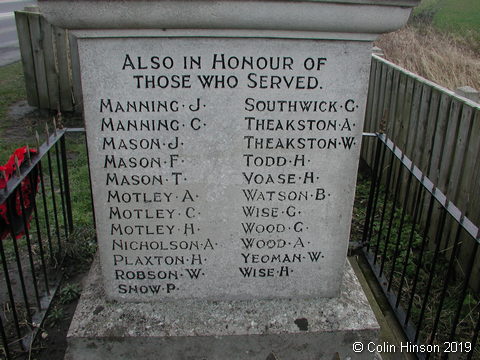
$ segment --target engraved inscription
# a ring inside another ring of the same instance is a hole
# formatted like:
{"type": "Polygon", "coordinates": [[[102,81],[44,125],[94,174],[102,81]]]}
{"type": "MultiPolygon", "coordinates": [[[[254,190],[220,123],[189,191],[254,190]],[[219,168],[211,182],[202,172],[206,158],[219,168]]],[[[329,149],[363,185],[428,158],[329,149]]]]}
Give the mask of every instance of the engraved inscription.
{"type": "Polygon", "coordinates": [[[224,299],[331,296],[338,290],[347,246],[363,118],[369,62],[354,60],[353,54],[369,51],[368,46],[359,42],[317,40],[141,38],[137,39],[85,39],[78,41],[84,74],[85,113],[97,227],[103,274],[108,297],[133,301],[159,301],[183,298],[224,299]]]}

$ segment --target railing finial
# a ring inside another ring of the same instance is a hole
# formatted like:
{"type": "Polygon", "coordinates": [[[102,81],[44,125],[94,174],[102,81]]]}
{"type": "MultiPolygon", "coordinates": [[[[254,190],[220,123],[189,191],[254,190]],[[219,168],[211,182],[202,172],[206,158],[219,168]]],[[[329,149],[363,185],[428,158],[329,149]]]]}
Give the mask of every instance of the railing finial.
{"type": "Polygon", "coordinates": [[[5,181],[5,186],[4,190],[7,191],[8,180],[7,177],[6,172],[7,171],[3,170],[2,169],[1,174],[5,181]]]}
{"type": "Polygon", "coordinates": [[[40,140],[38,132],[39,131],[35,131],[35,135],[36,141],[37,150],[40,151],[40,140]]]}
{"type": "Polygon", "coordinates": [[[62,114],[60,108],[61,107],[57,107],[57,112],[56,116],[57,120],[57,125],[59,129],[63,129],[64,128],[62,120],[62,114]]]}
{"type": "Polygon", "coordinates": [[[56,139],[57,136],[57,122],[55,117],[53,117],[53,121],[54,135],[56,139]]]}
{"type": "Polygon", "coordinates": [[[29,145],[27,143],[26,148],[26,156],[28,161],[28,165],[31,165],[32,163],[31,158],[29,145]]]}
{"type": "Polygon", "coordinates": [[[50,143],[49,139],[50,137],[48,125],[48,123],[45,123],[45,127],[46,135],[47,140],[46,141],[48,146],[50,143]]]}
{"type": "Polygon", "coordinates": [[[16,176],[20,178],[21,176],[19,161],[17,156],[15,154],[15,158],[14,158],[16,170],[15,169],[16,175],[16,176]]]}

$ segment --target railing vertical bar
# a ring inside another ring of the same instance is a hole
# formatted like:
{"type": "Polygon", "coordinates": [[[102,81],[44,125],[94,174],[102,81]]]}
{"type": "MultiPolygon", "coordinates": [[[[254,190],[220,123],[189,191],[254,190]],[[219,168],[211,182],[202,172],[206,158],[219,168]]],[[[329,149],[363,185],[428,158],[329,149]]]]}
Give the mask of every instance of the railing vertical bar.
{"type": "MultiPolygon", "coordinates": [[[[48,295],[50,295],[50,292],[47,271],[46,266],[45,255],[44,251],[40,225],[36,198],[34,195],[32,198],[34,218],[35,218],[35,222],[37,237],[37,242],[39,247],[40,257],[45,286],[48,295]]],[[[30,183],[33,184],[35,183],[33,174],[31,172],[29,175],[30,183]]]]}
{"type": "Polygon", "coordinates": [[[3,322],[1,314],[0,316],[0,334],[3,344],[4,344],[3,349],[4,349],[5,357],[6,360],[10,360],[10,356],[8,340],[5,332],[3,322]]]}
{"type": "Polygon", "coordinates": [[[473,356],[475,351],[474,352],[477,343],[480,329],[480,312],[479,314],[473,336],[472,335],[471,346],[471,351],[469,352],[466,360],[471,360],[473,356]]]}
{"type": "Polygon", "coordinates": [[[28,255],[34,291],[36,302],[38,309],[41,309],[41,304],[40,299],[37,282],[37,277],[36,275],[30,238],[29,228],[29,224],[25,213],[26,211],[24,203],[24,198],[22,189],[20,188],[18,192],[20,201],[20,206],[22,213],[22,220],[24,229],[24,235],[26,240],[27,246],[28,255]]]}
{"type": "Polygon", "coordinates": [[[70,187],[69,183],[68,166],[66,152],[65,135],[63,135],[60,141],[63,170],[64,189],[65,193],[66,205],[67,215],[69,230],[71,233],[73,230],[73,219],[71,201],[70,187]]]}
{"type": "Polygon", "coordinates": [[[58,146],[58,142],[56,142],[55,145],[55,153],[57,168],[57,173],[59,185],[60,193],[61,206],[64,226],[65,239],[69,238],[68,237],[68,231],[69,227],[67,222],[66,209],[64,193],[64,189],[63,182],[62,173],[61,169],[63,168],[60,163],[60,159],[58,146]]]}
{"type": "Polygon", "coordinates": [[[55,228],[56,234],[58,247],[57,251],[57,255],[61,255],[61,244],[60,233],[58,217],[57,212],[56,198],[55,193],[55,189],[53,173],[51,161],[51,156],[49,151],[47,155],[50,183],[52,195],[53,213],[54,211],[55,228]]]}
{"type": "MultiPolygon", "coordinates": [[[[374,132],[372,121],[372,107],[375,89],[374,83],[375,77],[371,75],[374,74],[376,67],[376,62],[374,58],[372,58],[370,69],[370,75],[367,98],[367,102],[365,112],[365,119],[364,130],[370,132],[374,132]]],[[[370,162],[371,158],[371,148],[372,146],[370,142],[366,141],[363,150],[363,156],[368,165],[371,166],[370,162]]]]}
{"type": "Polygon", "coordinates": [[[438,309],[435,318],[433,327],[431,332],[429,344],[433,344],[436,334],[444,302],[445,297],[447,292],[449,281],[452,275],[454,267],[454,261],[456,257],[458,247],[460,242],[460,238],[464,217],[463,217],[458,225],[454,243],[448,266],[446,275],[444,279],[444,282],[440,298],[439,299],[438,309]]]}
{"type": "Polygon", "coordinates": [[[7,262],[6,258],[3,244],[3,240],[0,240],[0,256],[2,260],[2,265],[6,282],[8,295],[10,301],[10,305],[12,309],[14,324],[18,339],[20,340],[22,336],[20,331],[18,315],[16,307],[16,303],[13,295],[13,291],[7,262]]]}
{"type": "MultiPolygon", "coordinates": [[[[32,319],[31,315],[30,306],[26,289],[23,272],[16,236],[14,232],[13,226],[10,226],[10,232],[14,248],[15,255],[17,266],[23,297],[27,315],[27,321],[32,324],[32,319]]],[[[10,224],[13,224],[13,219],[12,215],[13,211],[8,201],[7,202],[7,218],[10,224]]],[[[13,193],[12,196],[16,197],[16,193],[13,193]]]]}
{"type": "Polygon", "coordinates": [[[374,196],[372,213],[370,226],[368,234],[368,239],[371,239],[373,234],[372,235],[373,229],[375,216],[377,209],[378,202],[380,194],[381,185],[383,174],[383,168],[385,159],[386,149],[386,145],[385,147],[383,143],[381,143],[379,138],[377,136],[377,140],[382,150],[381,155],[380,164],[378,168],[378,174],[377,178],[378,180],[376,184],[375,194],[374,196]]]}
{"type": "Polygon", "coordinates": [[[43,172],[42,163],[40,160],[38,164],[39,172],[39,177],[41,188],[42,194],[42,198],[44,214],[45,223],[47,234],[48,245],[50,256],[50,261],[53,261],[54,257],[53,250],[51,232],[50,227],[50,223],[48,215],[48,213],[49,215],[47,202],[45,185],[43,172]]]}
{"type": "Polygon", "coordinates": [[[407,183],[404,200],[402,208],[400,223],[397,234],[397,238],[394,251],[392,266],[390,273],[388,282],[387,291],[390,291],[392,284],[393,277],[396,266],[396,262],[398,255],[400,247],[400,243],[403,231],[403,229],[406,213],[407,204],[408,204],[409,193],[408,189],[410,188],[413,176],[413,174],[410,170],[407,183]]]}
{"type": "MultiPolygon", "coordinates": [[[[92,176],[90,166],[87,166],[88,176],[88,180],[90,192],[90,204],[92,204],[91,211],[92,209],[92,221],[94,229],[96,229],[96,223],[95,208],[93,205],[94,202],[93,199],[92,176]]],[[[85,144],[85,148],[87,159],[87,163],[90,164],[90,160],[88,148],[88,140],[86,136],[86,132],[84,132],[85,144]]]]}
{"type": "MultiPolygon", "coordinates": [[[[391,208],[390,219],[389,221],[387,233],[384,244],[384,248],[380,270],[380,274],[382,276],[387,256],[387,251],[390,244],[391,231],[393,226],[393,222],[395,215],[396,208],[396,204],[398,200],[398,196],[401,190],[401,186],[404,167],[400,165],[398,168],[398,173],[396,177],[396,182],[394,192],[394,196],[391,208]]],[[[393,173],[393,168],[391,170],[393,173]]]]}
{"type": "Polygon", "coordinates": [[[422,326],[422,325],[425,314],[426,308],[431,291],[433,279],[435,272],[437,261],[439,254],[440,246],[446,221],[447,212],[446,208],[448,204],[448,199],[446,204],[444,209],[443,207],[439,226],[436,233],[435,240],[435,249],[434,256],[432,262],[426,289],[426,293],[424,297],[419,318],[417,326],[417,330],[414,339],[417,343],[422,326]]]}
{"type": "Polygon", "coordinates": [[[394,162],[394,157],[393,153],[391,153],[391,157],[388,174],[387,177],[387,181],[385,185],[385,192],[383,205],[381,213],[380,223],[376,246],[374,264],[376,264],[378,253],[378,251],[380,244],[382,236],[383,225],[386,211],[386,206],[389,198],[390,192],[390,185],[392,174],[392,169],[394,162]]]}
{"type": "Polygon", "coordinates": [[[371,249],[370,248],[370,241],[366,239],[370,239],[369,235],[371,231],[370,225],[373,221],[372,210],[377,178],[377,174],[379,171],[379,167],[380,153],[382,143],[375,137],[376,148],[375,149],[375,155],[374,166],[372,174],[372,178],[370,186],[369,197],[363,232],[362,243],[367,245],[367,250],[371,249]],[[372,221],[369,220],[372,215],[372,221]]]}
{"type": "Polygon", "coordinates": [[[414,198],[415,198],[415,202],[416,200],[414,214],[412,222],[412,227],[410,232],[409,239],[407,247],[407,251],[403,265],[399,288],[398,295],[395,306],[398,308],[401,300],[404,283],[405,280],[408,263],[410,259],[410,254],[414,252],[412,252],[413,240],[415,235],[416,227],[419,221],[418,217],[419,218],[421,203],[423,203],[422,196],[424,193],[420,184],[419,183],[416,190],[417,192],[414,198]]]}
{"type": "Polygon", "coordinates": [[[469,261],[466,272],[466,275],[462,289],[461,296],[457,298],[459,299],[454,319],[452,323],[452,326],[448,341],[452,342],[454,340],[456,329],[458,325],[463,304],[469,284],[478,248],[479,244],[480,236],[480,230],[477,236],[469,261]]]}
{"type": "MultiPolygon", "coordinates": [[[[429,202],[428,212],[425,229],[423,234],[421,248],[418,257],[418,261],[416,265],[416,270],[413,282],[411,295],[410,298],[405,318],[404,325],[406,326],[410,318],[411,311],[418,281],[419,275],[422,265],[423,256],[424,252],[432,216],[433,208],[435,200],[434,194],[431,194],[430,203],[429,202]]],[[[433,192],[435,193],[436,188],[433,192]]]]}

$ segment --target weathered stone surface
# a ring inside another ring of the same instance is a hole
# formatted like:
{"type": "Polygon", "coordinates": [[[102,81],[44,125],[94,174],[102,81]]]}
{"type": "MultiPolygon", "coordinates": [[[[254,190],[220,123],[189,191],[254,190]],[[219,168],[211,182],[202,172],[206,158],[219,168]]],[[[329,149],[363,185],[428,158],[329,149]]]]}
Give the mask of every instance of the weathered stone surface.
{"type": "Polygon", "coordinates": [[[420,0],[329,0],[284,1],[280,0],[270,1],[215,1],[195,0],[157,1],[143,0],[127,1],[123,0],[109,1],[84,0],[80,1],[62,0],[40,0],[39,4],[48,21],[62,27],[77,29],[155,29],[246,29],[269,30],[308,31],[330,33],[358,33],[371,34],[372,39],[378,34],[395,30],[404,25],[408,19],[412,6],[418,4],[420,0]]]}
{"type": "Polygon", "coordinates": [[[124,303],[108,302],[102,285],[98,261],[94,262],[68,334],[69,349],[66,360],[115,359],[183,359],[228,360],[253,359],[264,360],[273,352],[280,359],[310,360],[315,359],[331,359],[338,351],[342,360],[349,356],[353,359],[373,359],[372,353],[356,354],[352,351],[352,342],[361,341],[365,344],[376,339],[378,332],[378,325],[359,283],[348,262],[346,268],[340,296],[334,299],[314,299],[306,300],[294,299],[231,301],[193,301],[154,303],[124,303]]]}
{"type": "Polygon", "coordinates": [[[368,42],[347,41],[264,39],[142,38],[99,39],[79,39],[85,117],[101,262],[108,296],[113,299],[162,301],[182,298],[229,299],[334,296],[338,294],[347,250],[370,62],[370,47],[368,42]]]}
{"type": "Polygon", "coordinates": [[[39,2],[43,13],[54,24],[77,29],[84,107],[100,254],[107,297],[127,301],[159,301],[185,299],[249,299],[330,297],[338,295],[348,240],[367,89],[371,41],[380,33],[396,29],[405,23],[415,0],[227,1],[44,1],[39,2]]]}

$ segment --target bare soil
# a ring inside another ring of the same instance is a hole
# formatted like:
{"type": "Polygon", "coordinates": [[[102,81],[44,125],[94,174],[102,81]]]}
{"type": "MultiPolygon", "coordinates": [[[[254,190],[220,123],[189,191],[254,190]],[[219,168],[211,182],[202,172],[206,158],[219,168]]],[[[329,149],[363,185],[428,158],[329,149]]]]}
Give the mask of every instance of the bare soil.
{"type": "MultiPolygon", "coordinates": [[[[63,314],[62,318],[58,320],[53,320],[47,313],[47,318],[32,348],[32,354],[31,359],[40,360],[63,360],[67,346],[67,341],[66,339],[69,327],[75,311],[78,302],[78,298],[74,301],[67,304],[62,304],[58,296],[54,300],[50,307],[50,312],[54,311],[58,311],[63,314]]],[[[86,275],[86,272],[78,274],[72,278],[65,281],[61,284],[60,288],[67,282],[71,284],[74,283],[81,285],[86,275]]]]}

